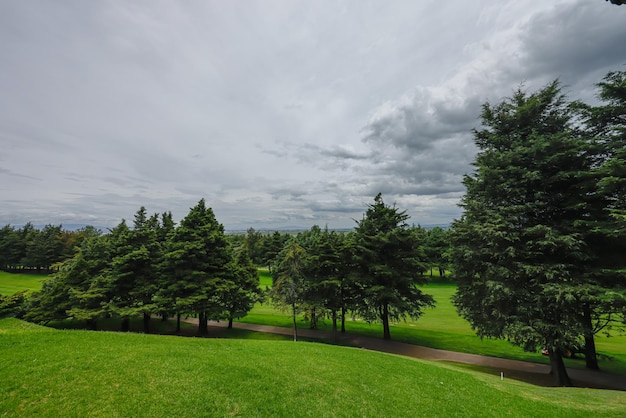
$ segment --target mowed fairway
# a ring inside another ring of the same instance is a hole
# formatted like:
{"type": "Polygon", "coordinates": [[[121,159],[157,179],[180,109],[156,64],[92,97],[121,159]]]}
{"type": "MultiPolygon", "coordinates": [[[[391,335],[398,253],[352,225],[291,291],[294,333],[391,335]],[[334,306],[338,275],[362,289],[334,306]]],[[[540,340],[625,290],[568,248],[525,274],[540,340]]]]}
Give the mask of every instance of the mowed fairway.
{"type": "MultiPolygon", "coordinates": [[[[442,349],[543,363],[548,363],[550,359],[538,353],[529,353],[503,340],[480,339],[471,328],[468,322],[458,316],[451,299],[457,288],[455,284],[432,283],[422,287],[423,292],[433,295],[437,304],[434,309],[426,309],[422,317],[417,320],[396,323],[391,326],[391,336],[393,340],[442,349]]],[[[608,338],[603,335],[596,335],[597,350],[601,353],[600,366],[602,370],[618,374],[626,375],[626,335],[618,330],[614,330],[612,337],[608,338]]],[[[292,327],[291,316],[272,307],[269,303],[256,305],[249,315],[239,320],[242,322],[292,327]]],[[[346,323],[346,332],[382,338],[382,326],[378,323],[368,323],[357,318],[348,317],[346,323]]],[[[584,361],[566,359],[566,367],[584,368],[584,361]]],[[[319,330],[331,330],[331,322],[327,319],[319,322],[318,326],[319,330]]],[[[308,327],[309,323],[300,314],[298,326],[308,327]]]]}
{"type": "Polygon", "coordinates": [[[10,273],[0,270],[0,295],[8,295],[27,290],[39,290],[42,286],[42,282],[49,276],[42,274],[32,274],[10,273]]]}
{"type": "Polygon", "coordinates": [[[301,342],[205,339],[84,331],[60,331],[36,326],[14,319],[5,319],[0,321],[0,409],[5,416],[164,416],[360,416],[564,416],[623,416],[626,412],[626,394],[622,392],[581,389],[544,388],[446,366],[351,348],[301,342]]]}

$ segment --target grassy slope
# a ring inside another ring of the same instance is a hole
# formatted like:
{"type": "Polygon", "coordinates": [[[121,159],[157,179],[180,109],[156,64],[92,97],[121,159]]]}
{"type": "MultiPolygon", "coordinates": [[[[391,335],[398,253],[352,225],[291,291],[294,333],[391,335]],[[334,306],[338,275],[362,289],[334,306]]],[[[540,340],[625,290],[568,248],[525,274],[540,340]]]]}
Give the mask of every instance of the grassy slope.
{"type": "Polygon", "coordinates": [[[0,270],[0,295],[8,295],[27,290],[40,290],[43,281],[49,276],[38,274],[30,274],[10,273],[0,270]]]}
{"type": "Polygon", "coordinates": [[[204,339],[83,331],[58,331],[35,326],[13,319],[0,320],[0,410],[10,416],[327,416],[529,416],[617,416],[626,414],[626,393],[581,389],[541,388],[455,368],[356,349],[298,342],[204,339]]]}

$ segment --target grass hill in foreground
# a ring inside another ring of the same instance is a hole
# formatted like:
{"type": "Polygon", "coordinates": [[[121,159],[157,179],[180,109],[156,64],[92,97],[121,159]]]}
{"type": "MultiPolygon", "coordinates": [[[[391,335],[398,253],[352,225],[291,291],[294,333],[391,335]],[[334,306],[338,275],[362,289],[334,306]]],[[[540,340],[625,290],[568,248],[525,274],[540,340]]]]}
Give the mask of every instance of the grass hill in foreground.
{"type": "Polygon", "coordinates": [[[350,348],[303,342],[203,339],[87,331],[61,331],[37,326],[13,319],[3,319],[0,323],[0,413],[10,416],[356,416],[620,416],[626,415],[626,393],[600,390],[563,388],[544,388],[433,363],[350,348]]]}

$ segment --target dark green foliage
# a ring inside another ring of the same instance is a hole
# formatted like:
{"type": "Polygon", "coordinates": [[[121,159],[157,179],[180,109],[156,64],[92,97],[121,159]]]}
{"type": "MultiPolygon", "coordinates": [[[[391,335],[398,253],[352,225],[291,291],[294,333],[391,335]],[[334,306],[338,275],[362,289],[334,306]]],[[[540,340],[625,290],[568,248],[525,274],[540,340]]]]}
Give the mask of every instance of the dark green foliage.
{"type": "Polygon", "coordinates": [[[90,321],[105,314],[103,303],[107,296],[97,284],[103,280],[103,276],[109,265],[109,240],[107,236],[92,236],[83,240],[74,257],[60,264],[58,271],[45,281],[41,291],[34,294],[31,298],[29,311],[26,315],[26,319],[37,322],[46,322],[56,319],[63,319],[69,316],[90,321]]]}
{"type": "Polygon", "coordinates": [[[264,236],[259,232],[254,230],[254,228],[249,228],[243,240],[243,245],[250,258],[255,264],[260,265],[265,261],[263,255],[263,250],[264,236]]]}
{"type": "Polygon", "coordinates": [[[626,252],[626,72],[609,72],[598,85],[601,104],[597,106],[591,106],[578,102],[573,105],[582,123],[581,129],[590,139],[590,152],[592,160],[592,181],[587,200],[589,216],[581,222],[587,229],[585,239],[592,254],[592,258],[588,265],[587,286],[581,297],[581,318],[584,328],[587,367],[598,368],[595,352],[594,334],[602,331],[607,332],[617,323],[616,319],[623,316],[626,309],[626,260],[623,256],[626,252]]]}
{"type": "Polygon", "coordinates": [[[165,273],[168,277],[169,285],[161,291],[161,297],[172,301],[176,313],[187,313],[194,312],[198,313],[200,321],[199,332],[204,334],[208,332],[207,323],[208,318],[219,319],[223,311],[219,293],[220,282],[228,273],[228,265],[231,259],[222,224],[218,223],[211,208],[206,208],[203,198],[181,222],[175,231],[167,247],[165,255],[165,273]]]}
{"type": "MultiPolygon", "coordinates": [[[[122,330],[128,330],[130,317],[143,316],[145,332],[149,332],[150,317],[154,314],[168,315],[197,313],[200,318],[200,333],[207,333],[207,319],[232,319],[245,315],[260,297],[257,271],[244,250],[240,249],[235,258],[227,243],[222,225],[218,223],[211,209],[201,200],[190,212],[177,229],[169,212],[148,217],[145,208],[141,207],[136,213],[132,230],[124,221],[101,237],[98,231],[86,229],[70,239],[64,235],[66,242],[79,243],[74,255],[58,265],[58,271],[44,283],[41,291],[34,294],[27,301],[27,319],[38,322],[47,322],[51,320],[72,318],[86,321],[94,329],[97,319],[110,316],[122,318],[122,330]]],[[[14,237],[35,235],[34,229],[28,225],[20,232],[6,226],[2,231],[1,240],[8,242],[14,237]]]]}
{"type": "Polygon", "coordinates": [[[271,236],[266,236],[264,240],[264,251],[263,255],[264,263],[269,267],[271,272],[274,263],[276,258],[284,246],[288,241],[290,237],[286,234],[282,234],[278,231],[274,231],[271,236]]]}
{"type": "Polygon", "coordinates": [[[600,106],[582,106],[582,113],[590,133],[594,135],[596,150],[596,157],[595,162],[598,167],[597,173],[599,194],[604,200],[605,207],[603,208],[610,216],[610,222],[601,226],[604,233],[615,236],[622,237],[626,234],[626,71],[620,72],[611,72],[598,84],[599,90],[599,98],[604,102],[600,106]]]}
{"type": "Polygon", "coordinates": [[[50,271],[55,269],[54,265],[72,257],[76,247],[87,237],[100,233],[92,227],[86,227],[76,231],[67,231],[62,229],[62,225],[47,225],[41,230],[35,229],[30,222],[23,227],[18,229],[6,224],[0,231],[0,269],[11,271],[24,269],[50,271]]]}
{"type": "Polygon", "coordinates": [[[438,227],[436,227],[428,231],[425,231],[420,228],[416,228],[415,232],[419,235],[418,240],[424,232],[426,236],[424,243],[424,251],[426,259],[429,264],[431,278],[432,276],[432,269],[435,265],[439,270],[440,277],[444,278],[449,256],[450,246],[448,231],[438,227]]]}
{"type": "Polygon", "coordinates": [[[150,315],[158,310],[153,303],[153,299],[157,290],[160,264],[162,256],[162,249],[158,239],[159,227],[158,215],[154,215],[148,218],[145,207],[141,207],[136,213],[132,230],[127,230],[117,235],[117,242],[116,254],[112,259],[107,292],[110,296],[109,308],[112,314],[126,318],[140,314],[144,317],[144,331],[148,332],[150,315]]]}
{"type": "Polygon", "coordinates": [[[11,295],[7,296],[0,295],[0,318],[6,317],[10,317],[23,318],[27,308],[26,304],[28,300],[27,295],[27,291],[21,291],[23,292],[18,292],[11,295]]]}
{"type": "Polygon", "coordinates": [[[307,301],[306,297],[309,292],[309,284],[307,278],[307,268],[310,262],[306,251],[295,239],[288,242],[277,257],[277,263],[273,274],[274,280],[272,288],[269,295],[276,305],[284,309],[290,309],[292,313],[294,332],[294,341],[297,341],[297,334],[296,315],[302,304],[307,301]]]}
{"type": "Polygon", "coordinates": [[[258,272],[244,248],[242,248],[228,265],[226,274],[223,281],[219,284],[220,303],[224,308],[224,315],[219,319],[227,319],[229,322],[228,328],[232,328],[233,320],[245,316],[261,298],[261,292],[259,286],[259,279],[258,272]]]}
{"type": "Polygon", "coordinates": [[[417,286],[426,282],[422,274],[425,270],[424,257],[420,250],[416,237],[406,222],[408,215],[394,206],[387,206],[379,193],[358,224],[354,236],[354,252],[358,278],[357,287],[362,301],[356,309],[368,320],[378,319],[383,322],[384,339],[390,339],[389,320],[399,320],[407,316],[417,319],[422,313],[423,308],[435,305],[432,297],[423,293],[417,286]]]}
{"type": "Polygon", "coordinates": [[[519,90],[510,98],[495,106],[484,104],[482,115],[484,129],[475,132],[475,141],[480,150],[475,160],[476,172],[463,180],[467,190],[461,205],[465,209],[462,218],[454,223],[452,236],[454,271],[460,287],[454,300],[461,315],[468,320],[480,336],[505,338],[531,352],[546,346],[550,351],[554,370],[561,386],[569,383],[560,355],[567,347],[577,344],[584,332],[581,319],[583,302],[590,293],[588,267],[594,255],[586,241],[588,229],[586,225],[593,213],[593,163],[586,138],[571,127],[571,113],[560,91],[559,83],[555,81],[537,93],[529,95],[519,90]]]}
{"type": "MultiPolygon", "coordinates": [[[[307,271],[309,282],[307,299],[314,309],[320,308],[328,311],[332,320],[333,336],[336,336],[337,326],[337,316],[345,304],[343,298],[343,291],[347,275],[342,269],[342,236],[333,231],[329,232],[327,228],[316,233],[316,240],[312,242],[309,251],[310,256],[307,271]]],[[[316,326],[316,324],[312,322],[312,326],[316,326]]]]}
{"type": "Polygon", "coordinates": [[[153,308],[155,312],[165,317],[176,313],[175,304],[175,300],[169,297],[167,289],[170,284],[170,277],[166,257],[166,253],[168,250],[169,243],[175,234],[176,226],[173,220],[171,212],[165,212],[161,214],[161,223],[156,225],[156,236],[158,248],[157,262],[154,266],[155,270],[155,274],[154,278],[156,288],[152,297],[153,308]]]}

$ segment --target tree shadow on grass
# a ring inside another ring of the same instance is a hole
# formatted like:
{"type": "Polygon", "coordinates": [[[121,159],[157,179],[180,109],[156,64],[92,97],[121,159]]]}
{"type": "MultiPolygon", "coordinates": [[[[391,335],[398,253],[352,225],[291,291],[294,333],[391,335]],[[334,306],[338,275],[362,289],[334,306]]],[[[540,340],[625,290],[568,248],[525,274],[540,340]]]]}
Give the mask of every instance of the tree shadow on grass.
{"type": "MultiPolygon", "coordinates": [[[[550,374],[546,373],[528,372],[524,371],[503,369],[461,363],[445,362],[448,364],[452,365],[456,368],[475,371],[499,377],[500,377],[502,372],[504,380],[511,379],[542,387],[558,387],[555,383],[555,378],[550,374]]],[[[572,378],[572,387],[596,389],[604,389],[615,390],[615,388],[608,385],[579,381],[572,378]]]]}

